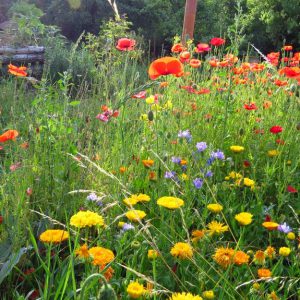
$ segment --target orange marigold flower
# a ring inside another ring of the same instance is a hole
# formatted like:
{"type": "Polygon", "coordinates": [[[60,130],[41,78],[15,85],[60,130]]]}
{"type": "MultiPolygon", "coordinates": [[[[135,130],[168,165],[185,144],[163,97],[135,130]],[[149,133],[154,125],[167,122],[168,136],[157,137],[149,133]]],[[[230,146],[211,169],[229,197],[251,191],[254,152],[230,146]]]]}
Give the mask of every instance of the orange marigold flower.
{"type": "Polygon", "coordinates": [[[205,236],[205,230],[195,230],[193,231],[192,232],[192,242],[195,243],[201,239],[205,236]]]}
{"type": "Polygon", "coordinates": [[[144,166],[144,167],[149,168],[152,166],[153,166],[154,162],[153,160],[149,159],[145,160],[142,160],[142,162],[144,166]]]}
{"type": "Polygon", "coordinates": [[[193,254],[193,250],[191,246],[187,243],[183,242],[177,242],[172,248],[170,252],[172,256],[176,257],[180,259],[188,259],[192,258],[193,254]]]}
{"type": "Polygon", "coordinates": [[[219,265],[223,268],[227,268],[229,265],[233,263],[234,249],[230,248],[229,248],[219,247],[221,248],[217,248],[214,255],[213,254],[213,258],[216,262],[219,265]]]}
{"type": "Polygon", "coordinates": [[[258,269],[258,277],[261,278],[268,278],[272,276],[272,272],[268,269],[260,268],[262,269],[258,269]]]}
{"type": "Polygon", "coordinates": [[[253,261],[257,264],[262,265],[265,263],[265,255],[264,251],[260,250],[258,250],[257,252],[256,250],[253,261]]]}
{"type": "Polygon", "coordinates": [[[115,257],[114,253],[110,250],[102,247],[96,246],[97,247],[93,247],[88,250],[89,254],[93,259],[93,264],[98,266],[102,266],[107,264],[113,261],[115,257]]]}
{"type": "Polygon", "coordinates": [[[76,256],[79,256],[81,258],[88,258],[90,257],[87,244],[84,244],[81,246],[76,250],[75,251],[76,256]]]}
{"type": "Polygon", "coordinates": [[[177,77],[180,77],[184,75],[184,73],[183,64],[177,58],[171,57],[162,57],[152,62],[149,68],[148,72],[150,79],[154,80],[161,76],[168,75],[173,75],[177,77]]]}
{"type": "MultiPolygon", "coordinates": [[[[114,269],[112,267],[108,267],[104,272],[104,274],[103,274],[106,280],[109,281],[111,281],[109,280],[113,277],[114,271],[114,269]]],[[[107,267],[104,265],[102,266],[100,266],[100,271],[102,271],[107,267]]]]}
{"type": "Polygon", "coordinates": [[[237,265],[248,264],[250,256],[245,253],[246,252],[240,251],[236,251],[235,255],[234,256],[234,263],[237,265]]]}
{"type": "Polygon", "coordinates": [[[270,222],[266,222],[262,223],[262,226],[269,230],[276,230],[278,228],[279,224],[271,221],[270,222]]]}

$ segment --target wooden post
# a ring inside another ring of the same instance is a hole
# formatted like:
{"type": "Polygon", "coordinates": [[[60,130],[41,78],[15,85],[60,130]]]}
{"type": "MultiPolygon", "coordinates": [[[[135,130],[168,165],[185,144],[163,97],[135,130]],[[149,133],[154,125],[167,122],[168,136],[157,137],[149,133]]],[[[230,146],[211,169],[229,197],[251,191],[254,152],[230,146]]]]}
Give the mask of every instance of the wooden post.
{"type": "Polygon", "coordinates": [[[186,0],[185,11],[183,28],[182,37],[181,43],[186,44],[186,41],[189,39],[193,39],[194,30],[195,22],[197,7],[197,0],[186,0]]]}

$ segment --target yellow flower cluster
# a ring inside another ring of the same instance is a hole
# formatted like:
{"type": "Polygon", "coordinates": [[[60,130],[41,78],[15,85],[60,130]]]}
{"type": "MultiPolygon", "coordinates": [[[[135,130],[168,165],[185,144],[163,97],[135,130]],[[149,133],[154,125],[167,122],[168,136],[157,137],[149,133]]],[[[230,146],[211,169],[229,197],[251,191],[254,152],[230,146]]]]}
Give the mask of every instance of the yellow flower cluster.
{"type": "Polygon", "coordinates": [[[70,225],[74,226],[78,228],[81,228],[95,226],[102,226],[104,225],[104,221],[102,217],[98,214],[90,211],[81,211],[71,217],[70,221],[70,225]]]}
{"type": "Polygon", "coordinates": [[[45,243],[59,243],[64,241],[68,239],[69,238],[69,234],[67,231],[61,230],[56,229],[58,230],[53,229],[55,230],[47,230],[42,233],[39,237],[40,241],[44,242],[45,243]]]}
{"type": "Polygon", "coordinates": [[[146,291],[143,285],[142,285],[137,282],[132,282],[128,285],[127,290],[127,292],[130,297],[134,299],[138,299],[140,297],[144,294],[146,293],[146,291]]]}
{"type": "Polygon", "coordinates": [[[253,215],[250,213],[246,212],[242,212],[240,213],[236,215],[235,214],[235,219],[237,220],[239,224],[244,226],[247,225],[251,224],[252,223],[252,219],[253,215]]]}
{"type": "Polygon", "coordinates": [[[158,199],[157,202],[158,205],[172,210],[172,209],[176,209],[184,205],[184,201],[182,199],[170,196],[165,196],[158,199]]]}
{"type": "Polygon", "coordinates": [[[139,210],[131,210],[129,211],[125,214],[127,218],[131,221],[136,222],[138,222],[143,219],[146,215],[147,214],[143,211],[139,210]]]}
{"type": "Polygon", "coordinates": [[[218,213],[222,211],[223,210],[223,206],[220,204],[217,203],[213,204],[208,204],[207,206],[208,210],[214,213],[218,213]]]}
{"type": "Polygon", "coordinates": [[[235,153],[239,153],[243,151],[244,151],[245,148],[243,146],[233,145],[234,146],[230,146],[230,150],[235,153]]]}
{"type": "Polygon", "coordinates": [[[202,297],[198,296],[199,295],[194,295],[190,293],[183,292],[181,293],[176,293],[172,294],[172,296],[168,299],[171,300],[202,300],[202,297]]]}
{"type": "Polygon", "coordinates": [[[150,201],[150,197],[148,195],[144,194],[134,194],[129,197],[124,199],[123,202],[128,206],[133,206],[138,203],[141,202],[148,202],[150,201]]]}
{"type": "Polygon", "coordinates": [[[216,221],[212,221],[207,225],[208,229],[207,231],[211,236],[214,235],[218,235],[225,232],[229,230],[229,228],[228,226],[216,221]]]}
{"type": "Polygon", "coordinates": [[[187,243],[183,242],[177,242],[172,248],[170,252],[172,256],[176,257],[180,259],[188,259],[192,258],[193,254],[193,250],[191,246],[187,243]]]}

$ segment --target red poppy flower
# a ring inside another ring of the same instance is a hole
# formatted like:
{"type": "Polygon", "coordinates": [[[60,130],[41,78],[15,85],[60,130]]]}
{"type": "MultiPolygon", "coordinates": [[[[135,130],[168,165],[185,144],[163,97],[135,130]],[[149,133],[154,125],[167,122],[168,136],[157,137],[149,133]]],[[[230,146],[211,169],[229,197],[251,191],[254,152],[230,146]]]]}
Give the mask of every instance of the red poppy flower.
{"type": "Polygon", "coordinates": [[[290,193],[297,193],[298,192],[297,189],[296,189],[293,187],[289,185],[287,187],[287,191],[290,193]]]}
{"type": "Polygon", "coordinates": [[[121,51],[130,51],[134,50],[134,45],[135,47],[136,41],[134,39],[122,38],[118,40],[116,48],[121,51]]]}
{"type": "Polygon", "coordinates": [[[251,163],[248,161],[246,159],[243,163],[243,165],[246,169],[247,168],[251,166],[251,163]]]}
{"type": "Polygon", "coordinates": [[[278,133],[282,132],[283,128],[280,126],[276,126],[278,125],[274,126],[270,128],[270,132],[274,134],[278,134],[278,133]]]}
{"type": "Polygon", "coordinates": [[[283,73],[286,77],[291,78],[299,79],[300,77],[300,68],[298,67],[285,67],[281,69],[278,73],[281,75],[283,75],[283,73]]]}
{"type": "Polygon", "coordinates": [[[245,109],[250,111],[251,110],[257,110],[258,109],[255,103],[251,103],[249,104],[244,104],[244,107],[245,109]]]}
{"type": "Polygon", "coordinates": [[[291,51],[293,48],[293,46],[289,45],[285,45],[283,48],[284,51],[291,51]]]}
{"type": "Polygon", "coordinates": [[[205,43],[200,43],[196,46],[195,51],[197,53],[201,53],[210,51],[211,49],[209,45],[205,43]]]}
{"type": "Polygon", "coordinates": [[[191,56],[190,52],[186,51],[182,51],[184,52],[181,52],[179,57],[181,62],[183,63],[188,62],[191,56]]]}
{"type": "Polygon", "coordinates": [[[210,40],[210,44],[217,47],[223,45],[225,42],[225,40],[221,38],[215,37],[210,40]]]}
{"type": "Polygon", "coordinates": [[[189,63],[189,65],[193,68],[199,68],[201,65],[201,61],[197,59],[191,59],[189,63]]]}
{"type": "Polygon", "coordinates": [[[171,49],[171,52],[174,53],[180,53],[185,50],[187,49],[181,44],[179,42],[178,44],[174,44],[171,49]]]}
{"type": "Polygon", "coordinates": [[[27,69],[27,68],[23,66],[24,67],[18,67],[11,64],[9,64],[8,67],[8,72],[13,75],[20,77],[26,77],[27,75],[26,71],[27,69]]]}
{"type": "Polygon", "coordinates": [[[150,79],[154,80],[161,76],[168,75],[172,74],[173,75],[177,77],[180,77],[184,75],[184,72],[183,65],[177,58],[171,57],[162,57],[152,62],[149,68],[148,73],[150,77],[150,79]]]}
{"type": "Polygon", "coordinates": [[[275,79],[274,82],[275,85],[279,87],[285,86],[289,84],[288,83],[287,81],[282,81],[278,79],[275,79]]]}
{"type": "Polygon", "coordinates": [[[1,135],[0,136],[0,142],[4,143],[5,142],[9,140],[15,140],[18,135],[19,135],[18,131],[14,130],[9,130],[7,131],[1,135]]]}
{"type": "Polygon", "coordinates": [[[272,65],[277,66],[279,62],[279,60],[280,52],[272,52],[268,54],[267,55],[268,60],[272,65]]]}
{"type": "Polygon", "coordinates": [[[210,92],[210,90],[206,88],[204,88],[200,89],[200,90],[195,92],[195,94],[209,94],[210,92]]]}
{"type": "Polygon", "coordinates": [[[148,92],[144,91],[140,91],[140,92],[132,96],[132,98],[141,99],[145,99],[146,97],[146,93],[148,92]]]}

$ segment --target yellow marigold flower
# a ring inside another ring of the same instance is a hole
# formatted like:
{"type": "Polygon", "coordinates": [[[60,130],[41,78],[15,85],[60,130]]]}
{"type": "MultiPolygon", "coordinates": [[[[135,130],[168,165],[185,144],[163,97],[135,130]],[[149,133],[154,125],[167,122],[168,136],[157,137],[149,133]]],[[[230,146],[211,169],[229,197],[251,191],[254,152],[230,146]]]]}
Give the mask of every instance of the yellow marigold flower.
{"type": "Polygon", "coordinates": [[[244,226],[247,225],[251,224],[252,223],[252,219],[253,215],[250,213],[246,212],[242,212],[240,213],[236,215],[235,214],[235,219],[237,220],[239,224],[244,226]]]}
{"type": "Polygon", "coordinates": [[[104,221],[102,217],[98,214],[90,211],[79,211],[79,212],[71,217],[70,221],[70,225],[74,226],[78,228],[88,227],[95,226],[102,226],[104,225],[104,221]]]}
{"type": "Polygon", "coordinates": [[[261,278],[268,278],[272,276],[272,272],[268,269],[260,268],[262,269],[258,269],[258,277],[261,278]]]}
{"type": "Polygon", "coordinates": [[[264,265],[265,261],[265,255],[264,251],[260,250],[259,250],[255,252],[254,259],[253,258],[254,263],[260,265],[264,265]]]}
{"type": "Polygon", "coordinates": [[[275,222],[264,222],[263,221],[262,226],[269,230],[276,230],[278,228],[279,224],[275,222]]]}
{"type": "Polygon", "coordinates": [[[195,243],[200,240],[200,239],[204,237],[205,233],[205,231],[203,230],[196,230],[192,231],[192,242],[195,243]]]}
{"type": "Polygon", "coordinates": [[[188,259],[192,258],[193,254],[193,250],[191,246],[187,243],[183,242],[177,242],[172,248],[170,252],[172,256],[176,257],[180,259],[188,259]]]}
{"type": "Polygon", "coordinates": [[[230,146],[230,150],[235,153],[239,153],[243,151],[244,151],[245,148],[243,146],[233,145],[234,146],[230,146]]]}
{"type": "Polygon", "coordinates": [[[151,249],[149,250],[148,251],[148,259],[152,260],[156,259],[159,255],[159,254],[156,250],[152,249],[151,249]]]}
{"type": "Polygon", "coordinates": [[[80,258],[89,258],[90,256],[88,251],[88,247],[87,244],[84,244],[81,246],[76,250],[75,251],[76,256],[78,256],[80,258]]]}
{"type": "Polygon", "coordinates": [[[217,203],[213,204],[208,204],[207,206],[208,210],[214,213],[218,213],[222,211],[223,210],[223,206],[220,204],[217,203]]]}
{"type": "Polygon", "coordinates": [[[244,186],[251,187],[251,188],[254,187],[255,183],[255,181],[250,179],[250,178],[245,177],[243,180],[243,182],[244,186]]]}
{"type": "Polygon", "coordinates": [[[125,224],[126,223],[121,221],[119,222],[118,223],[118,228],[123,228],[123,227],[125,224]]]}
{"type": "Polygon", "coordinates": [[[290,240],[295,240],[296,237],[295,234],[296,233],[290,232],[287,234],[287,238],[290,240]]]}
{"type": "Polygon", "coordinates": [[[69,237],[69,233],[66,231],[57,229],[53,229],[51,230],[47,230],[42,233],[39,237],[40,241],[41,241],[45,243],[60,243],[68,239],[69,237]]]}
{"type": "Polygon", "coordinates": [[[149,202],[150,200],[150,196],[149,196],[145,194],[138,194],[136,195],[132,195],[137,197],[135,198],[139,201],[137,202],[149,202]]]}
{"type": "Polygon", "coordinates": [[[139,210],[131,210],[129,211],[125,214],[126,216],[130,221],[137,222],[143,219],[146,215],[147,214],[143,211],[139,210]]]}
{"type": "Polygon", "coordinates": [[[172,296],[168,299],[171,300],[202,300],[202,297],[198,296],[199,295],[194,295],[190,293],[183,292],[181,293],[176,293],[172,294],[172,296]]]}
{"type": "Polygon", "coordinates": [[[188,181],[189,177],[187,174],[183,173],[181,176],[182,180],[186,181],[187,179],[188,181]]]}
{"type": "Polygon", "coordinates": [[[180,162],[180,165],[187,165],[187,160],[182,159],[180,162]]]}
{"type": "Polygon", "coordinates": [[[131,206],[133,206],[137,204],[138,202],[138,201],[137,197],[128,197],[130,198],[125,198],[123,201],[124,204],[130,207],[131,206]]]}
{"type": "Polygon", "coordinates": [[[265,253],[266,256],[271,259],[275,258],[276,254],[276,251],[274,247],[268,246],[264,253],[265,253]]]}
{"type": "Polygon", "coordinates": [[[93,247],[88,250],[89,254],[93,259],[93,264],[98,266],[102,266],[107,264],[113,261],[115,257],[114,253],[110,250],[102,247],[96,246],[97,247],[93,247]]]}
{"type": "Polygon", "coordinates": [[[230,248],[219,247],[221,248],[217,248],[214,255],[213,254],[213,258],[216,262],[216,263],[220,265],[221,267],[226,268],[231,264],[233,263],[234,249],[230,248]]]}
{"type": "Polygon", "coordinates": [[[232,179],[241,179],[243,176],[239,173],[233,171],[231,172],[230,172],[228,176],[232,179]]]}
{"type": "Polygon", "coordinates": [[[144,167],[149,168],[152,166],[153,166],[154,162],[153,160],[149,159],[147,160],[142,160],[142,162],[144,166],[144,167]]]}
{"type": "Polygon", "coordinates": [[[213,290],[206,290],[208,291],[203,291],[202,295],[204,299],[214,299],[215,297],[213,290]]]}
{"type": "Polygon", "coordinates": [[[280,247],[279,250],[279,255],[280,255],[284,257],[290,256],[288,255],[291,253],[291,249],[287,247],[280,247]]]}
{"type": "Polygon", "coordinates": [[[146,290],[145,289],[142,285],[137,282],[132,282],[128,285],[127,290],[127,292],[130,297],[134,299],[138,299],[140,297],[144,294],[145,294],[146,290]]]}
{"type": "Polygon", "coordinates": [[[271,157],[275,157],[279,155],[281,153],[277,150],[269,150],[268,152],[268,156],[271,157]]]}
{"type": "Polygon", "coordinates": [[[212,235],[216,234],[218,235],[227,231],[228,231],[228,226],[216,221],[212,221],[208,225],[207,224],[209,235],[213,236],[212,235]]]}
{"type": "Polygon", "coordinates": [[[153,104],[155,100],[155,97],[154,96],[150,96],[146,98],[145,101],[147,104],[153,104]]]}
{"type": "Polygon", "coordinates": [[[245,253],[246,252],[240,251],[236,251],[236,253],[234,255],[234,263],[237,265],[248,264],[250,256],[245,253]]]}
{"type": "Polygon", "coordinates": [[[169,209],[176,209],[184,205],[184,201],[182,199],[174,197],[169,196],[165,196],[163,197],[162,197],[157,200],[157,204],[160,206],[162,206],[169,209]]]}

